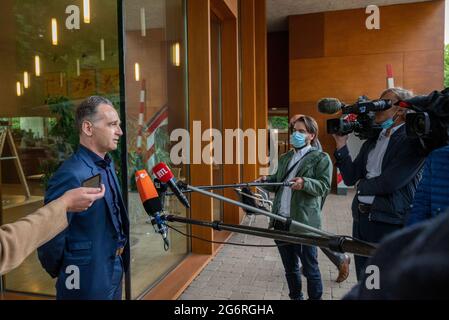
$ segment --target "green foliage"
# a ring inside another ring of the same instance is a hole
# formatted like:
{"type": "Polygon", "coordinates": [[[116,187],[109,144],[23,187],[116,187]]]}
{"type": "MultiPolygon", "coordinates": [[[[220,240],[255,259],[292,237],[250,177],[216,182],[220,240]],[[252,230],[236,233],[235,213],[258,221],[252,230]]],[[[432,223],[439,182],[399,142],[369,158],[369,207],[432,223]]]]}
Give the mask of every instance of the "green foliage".
{"type": "Polygon", "coordinates": [[[56,118],[51,122],[49,134],[50,137],[55,140],[52,150],[53,154],[53,158],[49,158],[41,163],[41,170],[44,175],[42,181],[44,188],[47,188],[50,179],[54,172],[58,169],[61,164],[63,159],[58,158],[60,154],[67,154],[68,157],[72,151],[76,149],[79,142],[79,137],[76,129],[75,128],[74,109],[74,105],[67,97],[61,96],[52,96],[47,99],[46,102],[52,115],[56,118]]]}
{"type": "Polygon", "coordinates": [[[156,132],[155,139],[156,161],[157,163],[162,162],[166,163],[169,166],[171,166],[171,161],[169,151],[170,142],[169,139],[168,130],[167,126],[165,126],[158,128],[156,132]]]}
{"type": "Polygon", "coordinates": [[[46,102],[48,105],[51,113],[55,116],[56,120],[51,128],[49,133],[51,137],[58,137],[62,138],[65,142],[69,143],[73,150],[76,149],[79,142],[79,136],[77,130],[75,129],[74,106],[72,102],[67,97],[61,96],[54,96],[48,98],[46,102]]]}
{"type": "Polygon", "coordinates": [[[449,44],[447,44],[446,46],[445,44],[444,57],[444,87],[447,88],[449,87],[449,44]]]}
{"type": "Polygon", "coordinates": [[[288,121],[288,117],[282,116],[272,116],[274,117],[269,117],[269,123],[271,128],[274,129],[288,129],[288,125],[289,125],[288,121]]]}

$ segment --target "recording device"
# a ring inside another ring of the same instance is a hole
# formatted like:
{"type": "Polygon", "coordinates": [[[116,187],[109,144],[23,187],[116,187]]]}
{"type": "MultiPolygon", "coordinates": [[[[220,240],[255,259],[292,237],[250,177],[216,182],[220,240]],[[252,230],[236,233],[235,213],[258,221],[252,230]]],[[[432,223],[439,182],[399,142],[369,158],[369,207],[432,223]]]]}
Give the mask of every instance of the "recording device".
{"type": "Polygon", "coordinates": [[[81,185],[82,187],[93,188],[101,188],[101,174],[97,174],[83,181],[81,185]]]}
{"type": "Polygon", "coordinates": [[[161,215],[162,210],[163,211],[161,202],[159,196],[153,183],[146,170],[141,170],[136,172],[135,176],[137,188],[144,208],[147,213],[151,218],[151,222],[154,228],[157,233],[161,234],[164,242],[164,247],[167,252],[169,246],[169,242],[167,238],[167,227],[161,215]]]}
{"type": "Polygon", "coordinates": [[[173,174],[167,165],[163,163],[159,163],[152,169],[153,173],[160,181],[161,182],[167,184],[168,186],[178,199],[186,208],[190,208],[190,205],[188,200],[186,197],[179,188],[176,183],[176,179],[175,179],[173,174]]]}
{"type": "MultiPolygon", "coordinates": [[[[167,229],[166,222],[177,222],[214,228],[216,230],[224,230],[263,237],[293,243],[311,245],[316,245],[340,252],[349,252],[364,256],[370,256],[375,249],[373,245],[343,236],[337,236],[319,229],[293,221],[292,224],[300,227],[307,233],[303,234],[290,233],[285,231],[277,231],[269,230],[247,226],[223,224],[221,221],[205,221],[195,220],[169,215],[161,215],[162,208],[156,188],[145,169],[136,173],[136,183],[138,191],[145,209],[152,218],[152,222],[156,229],[163,237],[165,250],[168,250],[167,229]]],[[[286,218],[261,209],[254,205],[253,203],[249,204],[241,203],[224,197],[186,184],[186,188],[210,197],[230,203],[251,211],[254,214],[259,213],[280,221],[286,221],[286,218]]]]}
{"type": "Polygon", "coordinates": [[[321,99],[318,103],[318,109],[320,113],[329,114],[334,114],[341,111],[344,117],[331,119],[327,120],[327,133],[329,134],[346,135],[354,132],[356,136],[362,139],[376,138],[382,129],[380,125],[375,123],[375,113],[378,112],[390,109],[393,105],[391,100],[380,99],[378,100],[369,100],[365,95],[358,98],[357,102],[351,105],[346,105],[335,98],[327,98],[321,99]]]}
{"type": "Polygon", "coordinates": [[[407,100],[396,103],[401,107],[411,109],[417,113],[410,113],[406,115],[406,131],[408,136],[418,138],[426,154],[430,153],[431,151],[449,144],[449,88],[447,88],[442,91],[434,91],[426,96],[417,96],[407,100]]]}

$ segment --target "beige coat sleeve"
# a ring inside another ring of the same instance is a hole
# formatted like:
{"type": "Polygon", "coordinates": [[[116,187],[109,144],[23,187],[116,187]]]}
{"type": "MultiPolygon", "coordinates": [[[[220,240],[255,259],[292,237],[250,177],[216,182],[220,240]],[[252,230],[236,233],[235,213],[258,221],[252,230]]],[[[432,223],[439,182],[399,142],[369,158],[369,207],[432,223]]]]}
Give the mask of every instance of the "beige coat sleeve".
{"type": "Polygon", "coordinates": [[[6,273],[20,265],[25,259],[25,258],[40,246],[53,238],[68,226],[65,203],[57,199],[52,202],[14,223],[4,225],[0,227],[0,275],[6,273]]]}

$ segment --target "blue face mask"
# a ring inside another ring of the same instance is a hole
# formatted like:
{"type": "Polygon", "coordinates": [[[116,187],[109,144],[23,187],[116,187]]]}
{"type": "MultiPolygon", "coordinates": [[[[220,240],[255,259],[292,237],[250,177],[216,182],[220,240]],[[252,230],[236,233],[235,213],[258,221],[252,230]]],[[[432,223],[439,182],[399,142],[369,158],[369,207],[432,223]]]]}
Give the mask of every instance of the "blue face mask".
{"type": "Polygon", "coordinates": [[[290,141],[294,148],[298,149],[304,147],[306,144],[306,135],[297,131],[293,133],[290,138],[290,141]]]}
{"type": "Polygon", "coordinates": [[[394,122],[393,118],[390,118],[388,119],[381,124],[381,128],[383,129],[387,129],[391,128],[394,124],[394,122]]]}

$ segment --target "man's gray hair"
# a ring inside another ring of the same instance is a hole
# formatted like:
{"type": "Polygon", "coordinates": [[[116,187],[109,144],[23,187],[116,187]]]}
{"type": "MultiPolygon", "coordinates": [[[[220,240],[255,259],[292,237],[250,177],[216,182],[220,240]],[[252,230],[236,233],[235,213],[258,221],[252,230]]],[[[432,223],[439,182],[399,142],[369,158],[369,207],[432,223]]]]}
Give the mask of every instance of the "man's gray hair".
{"type": "Polygon", "coordinates": [[[412,98],[414,95],[412,91],[398,87],[392,87],[394,88],[389,88],[383,91],[381,95],[381,97],[385,96],[386,94],[391,93],[395,95],[398,100],[406,100],[412,98]]]}
{"type": "MultiPolygon", "coordinates": [[[[400,101],[403,101],[411,98],[415,96],[414,95],[412,91],[398,87],[392,87],[394,88],[389,88],[383,91],[381,95],[381,98],[386,95],[386,94],[391,93],[400,101]]],[[[404,110],[406,114],[414,112],[413,110],[409,109],[402,109],[404,110]]]]}
{"type": "Polygon", "coordinates": [[[79,132],[83,131],[82,130],[82,123],[86,120],[93,122],[96,114],[97,113],[97,109],[100,104],[105,104],[113,106],[112,102],[106,98],[99,96],[91,96],[82,102],[77,108],[75,114],[75,120],[76,126],[79,132]]]}

